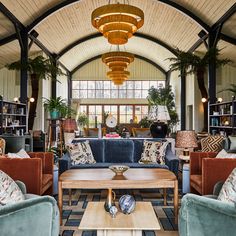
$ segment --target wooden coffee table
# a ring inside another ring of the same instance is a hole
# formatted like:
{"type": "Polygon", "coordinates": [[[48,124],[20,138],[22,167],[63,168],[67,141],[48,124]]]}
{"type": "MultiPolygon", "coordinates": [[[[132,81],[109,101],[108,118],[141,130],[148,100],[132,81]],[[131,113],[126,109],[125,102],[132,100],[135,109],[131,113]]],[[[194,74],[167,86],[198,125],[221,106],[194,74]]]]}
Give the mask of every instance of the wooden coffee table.
{"type": "Polygon", "coordinates": [[[89,202],[83,216],[79,226],[79,230],[97,230],[97,236],[142,236],[142,230],[160,230],[161,228],[154,211],[152,206],[150,202],[136,202],[136,206],[134,212],[128,215],[118,212],[115,218],[112,218],[110,214],[104,210],[104,202],[89,202]]]}
{"type": "Polygon", "coordinates": [[[63,189],[139,189],[160,188],[164,188],[164,204],[166,204],[166,188],[174,188],[174,205],[175,221],[177,224],[178,208],[178,181],[174,173],[166,169],[154,168],[131,168],[124,173],[123,176],[117,176],[109,169],[90,169],[74,169],[68,170],[61,174],[59,178],[58,198],[58,202],[60,213],[60,222],[62,225],[62,218],[63,196],[63,189]]]}

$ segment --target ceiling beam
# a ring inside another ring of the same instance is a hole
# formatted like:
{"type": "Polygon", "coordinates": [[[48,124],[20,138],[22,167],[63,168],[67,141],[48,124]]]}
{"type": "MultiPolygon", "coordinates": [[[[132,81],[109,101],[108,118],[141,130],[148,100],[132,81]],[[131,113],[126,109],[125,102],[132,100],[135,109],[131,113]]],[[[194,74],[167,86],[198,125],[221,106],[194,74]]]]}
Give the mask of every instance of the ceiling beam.
{"type": "MultiPolygon", "coordinates": [[[[149,59],[145,57],[135,54],[133,54],[135,57],[140,59],[141,60],[145,61],[150,64],[157,68],[159,70],[164,74],[166,75],[167,73],[167,71],[162,67],[156,63],[149,59]]],[[[73,74],[81,68],[87,64],[102,57],[102,54],[98,55],[97,55],[91,58],[90,58],[76,66],[71,72],[73,74]]]]}
{"type": "MultiPolygon", "coordinates": [[[[48,56],[52,58],[57,58],[57,55],[49,51],[48,48],[45,47],[36,37],[31,34],[30,33],[29,38],[41,49],[42,49],[43,52],[48,56]]],[[[70,71],[64,64],[59,61],[58,62],[58,63],[68,74],[70,71]]]]}
{"type": "Polygon", "coordinates": [[[234,3],[224,14],[218,21],[214,24],[213,25],[211,28],[211,30],[214,30],[221,25],[223,26],[224,23],[235,13],[236,13],[236,3],[234,3]]]}
{"type": "MultiPolygon", "coordinates": [[[[91,35],[90,35],[77,40],[67,46],[60,51],[57,55],[58,55],[58,60],[61,57],[70,50],[80,44],[92,39],[100,37],[103,37],[101,33],[96,33],[91,35]]],[[[177,56],[177,54],[176,50],[167,44],[160,40],[155,38],[148,35],[147,35],[140,33],[136,33],[135,32],[134,37],[138,37],[141,38],[146,39],[155,43],[162,46],[163,47],[172,53],[176,56],[177,56]]]]}
{"type": "Polygon", "coordinates": [[[10,11],[0,2],[0,13],[1,11],[4,15],[6,17],[13,23],[15,27],[22,29],[26,28],[25,27],[10,11]]]}
{"type": "Polygon", "coordinates": [[[2,39],[0,39],[0,46],[7,44],[15,40],[17,40],[17,34],[15,33],[13,34],[8,36],[2,39]]]}

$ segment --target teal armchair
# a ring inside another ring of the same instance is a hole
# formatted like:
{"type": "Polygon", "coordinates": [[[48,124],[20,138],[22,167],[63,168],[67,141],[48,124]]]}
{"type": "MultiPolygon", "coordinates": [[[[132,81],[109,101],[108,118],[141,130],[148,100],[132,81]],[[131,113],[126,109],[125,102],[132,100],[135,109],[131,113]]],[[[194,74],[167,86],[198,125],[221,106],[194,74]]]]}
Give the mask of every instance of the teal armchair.
{"type": "Polygon", "coordinates": [[[188,194],[183,197],[179,214],[179,236],[219,236],[226,235],[231,236],[235,235],[236,229],[236,206],[233,204],[227,203],[217,200],[217,196],[222,185],[221,183],[215,186],[214,193],[213,195],[200,196],[192,194],[188,194]]]}
{"type": "Polygon", "coordinates": [[[59,236],[59,213],[57,205],[55,199],[49,196],[41,196],[30,194],[26,194],[26,190],[25,186],[22,182],[16,181],[18,185],[21,189],[25,196],[26,200],[14,204],[10,204],[5,206],[0,206],[0,235],[3,236],[40,236],[59,236]]]}

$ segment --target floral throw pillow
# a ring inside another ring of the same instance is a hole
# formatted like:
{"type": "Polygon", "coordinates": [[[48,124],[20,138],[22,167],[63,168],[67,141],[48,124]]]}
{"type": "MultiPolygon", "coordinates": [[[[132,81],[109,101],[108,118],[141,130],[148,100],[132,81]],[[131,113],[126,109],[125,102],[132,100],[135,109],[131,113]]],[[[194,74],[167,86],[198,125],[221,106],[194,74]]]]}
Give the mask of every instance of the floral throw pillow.
{"type": "Polygon", "coordinates": [[[92,151],[89,144],[89,141],[84,141],[86,142],[81,142],[74,144],[70,146],[69,147],[70,156],[72,161],[72,164],[76,165],[77,164],[91,164],[96,163],[96,162],[93,155],[92,151]]]}
{"type": "Polygon", "coordinates": [[[146,141],[145,139],[143,147],[143,153],[141,154],[141,158],[139,161],[139,163],[150,163],[165,164],[165,154],[168,143],[168,141],[164,142],[146,141]]]}
{"type": "Polygon", "coordinates": [[[223,201],[228,203],[232,203],[236,204],[236,167],[231,173],[223,185],[218,197],[218,200],[223,201]]]}
{"type": "Polygon", "coordinates": [[[10,177],[4,172],[0,170],[0,205],[7,205],[5,204],[15,203],[24,200],[25,198],[23,194],[18,186],[11,177],[10,177]]]}

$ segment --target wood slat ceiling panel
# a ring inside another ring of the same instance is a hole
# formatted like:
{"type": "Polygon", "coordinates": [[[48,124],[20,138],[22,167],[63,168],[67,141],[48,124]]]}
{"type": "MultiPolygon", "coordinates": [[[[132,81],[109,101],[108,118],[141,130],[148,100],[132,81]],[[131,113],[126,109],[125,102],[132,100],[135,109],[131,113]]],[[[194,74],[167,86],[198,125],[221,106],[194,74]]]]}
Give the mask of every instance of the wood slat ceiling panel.
{"type": "Polygon", "coordinates": [[[16,61],[20,59],[20,55],[19,54],[20,48],[19,44],[17,40],[15,40],[11,42],[0,47],[0,68],[4,67],[5,65],[14,61],[16,61]]]}
{"type": "MultiPolygon", "coordinates": [[[[146,1],[134,0],[129,2],[145,11],[145,21],[144,25],[139,32],[158,38],[170,45],[178,47],[183,50],[188,50],[198,38],[197,34],[199,33],[202,28],[200,27],[191,20],[172,8],[169,7],[156,1],[146,1]]],[[[39,40],[43,42],[50,50],[56,53],[60,51],[64,47],[77,39],[97,32],[92,26],[90,20],[92,10],[96,8],[98,1],[92,1],[82,1],[76,4],[74,4],[56,13],[36,27],[36,30],[39,34],[39,40]]],[[[99,2],[99,6],[108,3],[104,0],[99,2]]]]}
{"type": "Polygon", "coordinates": [[[225,34],[233,37],[236,38],[236,13],[232,16],[231,17],[226,23],[225,21],[225,24],[223,26],[222,32],[225,33],[225,34]]]}
{"type": "Polygon", "coordinates": [[[171,0],[183,6],[198,16],[210,26],[214,24],[235,2],[235,0],[186,0],[171,0]]]}
{"type": "Polygon", "coordinates": [[[49,9],[63,1],[63,0],[15,0],[1,0],[2,3],[19,19],[24,25],[28,25],[29,24],[38,17],[44,12],[49,9]]]}
{"type": "MultiPolygon", "coordinates": [[[[89,40],[75,47],[60,58],[60,61],[66,65],[68,69],[72,70],[79,64],[97,55],[105,53],[111,50],[116,50],[115,46],[111,48],[109,44],[105,41],[103,37],[93,39],[89,40]]],[[[175,56],[164,48],[150,41],[136,37],[131,38],[129,43],[125,45],[125,50],[129,52],[139,55],[143,56],[149,59],[163,67],[167,71],[169,68],[169,61],[164,59],[175,56]],[[139,46],[142,45],[142,47],[139,46]]],[[[120,50],[124,50],[122,46],[120,50]]]]}
{"type": "MultiPolygon", "coordinates": [[[[0,49],[0,68],[4,67],[7,64],[9,64],[15,61],[21,60],[20,59],[20,47],[18,41],[19,40],[15,40],[7,44],[1,46],[0,49]]],[[[31,56],[41,51],[35,44],[33,44],[30,50],[29,55],[31,56]]]]}
{"type": "Polygon", "coordinates": [[[14,26],[0,11],[0,39],[1,39],[9,35],[13,32],[14,32],[14,26]]]}

